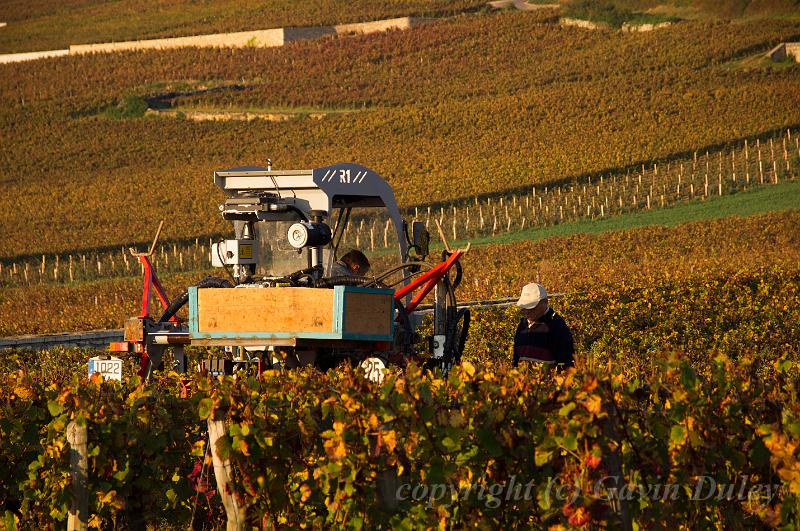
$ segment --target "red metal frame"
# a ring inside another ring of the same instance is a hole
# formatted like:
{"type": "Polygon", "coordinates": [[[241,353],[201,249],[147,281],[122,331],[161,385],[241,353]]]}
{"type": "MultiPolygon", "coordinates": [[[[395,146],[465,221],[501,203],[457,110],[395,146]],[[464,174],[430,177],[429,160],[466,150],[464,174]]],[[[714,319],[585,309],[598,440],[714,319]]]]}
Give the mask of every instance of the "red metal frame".
{"type": "MultiPolygon", "coordinates": [[[[143,281],[143,291],[140,318],[149,318],[150,297],[151,287],[154,288],[156,294],[164,310],[168,309],[170,302],[166,293],[149,258],[149,254],[137,254],[136,256],[143,267],[144,272],[143,281]]],[[[139,376],[144,377],[150,360],[147,350],[144,344],[136,343],[134,347],[135,351],[141,354],[139,361],[140,369],[138,372],[139,376]]],[[[170,320],[172,322],[177,322],[177,317],[173,316],[170,320]]]]}
{"type": "Polygon", "coordinates": [[[407,313],[412,313],[424,298],[448,272],[453,265],[462,257],[465,251],[461,250],[455,250],[447,259],[417,278],[395,292],[394,296],[395,300],[399,301],[412,292],[424,284],[422,288],[405,307],[407,313]]]}
{"type": "MultiPolygon", "coordinates": [[[[144,253],[138,253],[135,248],[130,248],[130,252],[137,258],[143,269],[143,289],[139,319],[142,320],[141,326],[146,326],[145,320],[151,319],[149,314],[150,308],[151,289],[155,290],[156,295],[165,311],[169,307],[170,301],[165,290],[158,277],[154,267],[149,258],[153,253],[160,235],[164,222],[160,221],[156,234],[148,252],[144,253]]],[[[109,346],[109,350],[113,352],[132,352],[140,354],[139,360],[140,368],[138,374],[145,377],[150,358],[148,354],[146,341],[134,341],[112,342],[109,346]]],[[[172,316],[169,322],[178,323],[177,316],[172,316]]]]}
{"type": "MultiPolygon", "coordinates": [[[[151,285],[155,290],[156,294],[165,311],[170,305],[169,299],[147,255],[136,255],[142,265],[144,270],[144,283],[140,317],[149,318],[150,295],[151,285]]],[[[175,315],[169,320],[172,322],[178,322],[175,315]]]]}

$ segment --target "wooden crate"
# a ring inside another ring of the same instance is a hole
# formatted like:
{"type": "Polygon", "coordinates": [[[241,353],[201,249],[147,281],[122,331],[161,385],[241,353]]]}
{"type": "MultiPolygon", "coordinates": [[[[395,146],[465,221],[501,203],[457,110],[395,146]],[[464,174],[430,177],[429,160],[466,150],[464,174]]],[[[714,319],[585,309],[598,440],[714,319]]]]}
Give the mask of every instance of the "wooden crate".
{"type": "Polygon", "coordinates": [[[208,344],[210,340],[219,345],[230,339],[230,344],[290,344],[287,340],[305,339],[324,340],[393,341],[394,303],[392,290],[337,286],[333,289],[297,288],[189,288],[190,335],[193,342],[208,344]]]}

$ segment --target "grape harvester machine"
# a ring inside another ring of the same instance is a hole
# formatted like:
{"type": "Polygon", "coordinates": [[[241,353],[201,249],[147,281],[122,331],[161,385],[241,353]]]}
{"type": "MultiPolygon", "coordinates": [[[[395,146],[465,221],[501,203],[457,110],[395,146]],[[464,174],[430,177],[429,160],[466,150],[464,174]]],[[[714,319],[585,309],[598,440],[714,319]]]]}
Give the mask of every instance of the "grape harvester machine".
{"type": "Polygon", "coordinates": [[[383,375],[369,373],[392,364],[402,367],[412,358],[445,372],[460,359],[469,326],[469,310],[457,308],[455,294],[462,275],[460,260],[469,248],[451,250],[439,228],[445,248],[440,263],[427,262],[430,238],[424,222],[403,220],[390,185],[373,170],[354,164],[340,164],[308,170],[272,170],[271,161],[267,167],[240,167],[214,172],[214,183],[225,193],[220,215],[233,224],[234,236],[211,245],[211,264],[225,270],[226,278],[219,276],[206,277],[170,301],[150,260],[156,241],[145,254],[130,250],[143,266],[144,284],[140,315],[125,322],[124,341],[110,344],[110,351],[138,355],[141,376],[150,377],[153,371],[162,368],[165,349],[173,348],[173,370],[186,373],[191,365],[183,346],[224,347],[231,355],[198,360],[193,364],[216,375],[255,365],[258,369],[312,365],[324,370],[345,362],[362,365],[372,379],[383,375]],[[339,247],[359,217],[383,208],[397,243],[397,259],[390,261],[378,256],[386,269],[370,276],[331,276],[332,265],[343,253],[339,247]],[[423,339],[417,331],[422,319],[415,313],[422,299],[433,290],[433,334],[423,339]],[[154,291],[162,309],[161,315],[151,315],[150,292],[154,291]],[[177,311],[188,304],[188,319],[178,319],[177,311]]]}

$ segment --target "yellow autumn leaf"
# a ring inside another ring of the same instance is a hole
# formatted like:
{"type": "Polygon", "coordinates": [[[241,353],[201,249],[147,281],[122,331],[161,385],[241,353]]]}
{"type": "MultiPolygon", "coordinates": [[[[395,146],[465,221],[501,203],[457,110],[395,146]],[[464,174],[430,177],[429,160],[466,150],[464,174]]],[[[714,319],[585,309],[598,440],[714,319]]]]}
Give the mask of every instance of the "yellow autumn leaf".
{"type": "Polygon", "coordinates": [[[324,446],[328,457],[334,460],[340,460],[346,456],[346,448],[345,444],[343,440],[336,438],[338,439],[330,439],[325,441],[324,446]]]}
{"type": "Polygon", "coordinates": [[[33,395],[33,394],[29,387],[22,386],[18,386],[14,388],[15,395],[24,400],[30,399],[33,395]]]}
{"type": "Polygon", "coordinates": [[[602,408],[602,401],[599,395],[590,395],[584,403],[584,406],[590,414],[599,414],[602,408]]]}
{"type": "Polygon", "coordinates": [[[387,430],[381,434],[382,436],[383,445],[387,448],[389,452],[393,452],[397,444],[396,436],[396,432],[393,430],[387,430]]]}
{"type": "Polygon", "coordinates": [[[369,427],[374,430],[378,428],[380,423],[378,417],[373,413],[371,413],[368,422],[369,427]]]}
{"type": "Polygon", "coordinates": [[[466,374],[470,377],[474,377],[476,370],[473,364],[468,361],[463,361],[461,365],[462,368],[466,374]]]}

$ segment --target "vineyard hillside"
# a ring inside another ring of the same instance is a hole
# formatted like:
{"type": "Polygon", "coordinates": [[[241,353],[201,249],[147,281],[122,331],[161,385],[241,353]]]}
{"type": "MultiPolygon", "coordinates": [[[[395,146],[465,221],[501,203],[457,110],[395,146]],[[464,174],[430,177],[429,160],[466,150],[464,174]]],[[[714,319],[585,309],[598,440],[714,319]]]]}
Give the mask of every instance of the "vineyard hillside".
{"type": "Polygon", "coordinates": [[[738,62],[773,47],[775,43],[800,38],[800,26],[791,21],[683,22],[655,32],[637,34],[558,27],[550,12],[478,12],[437,21],[411,31],[296,43],[280,49],[192,49],[69,57],[0,66],[0,124],[7,139],[0,154],[2,230],[0,257],[121,245],[146,239],[160,219],[168,218],[170,237],[184,240],[224,231],[224,223],[214,213],[220,197],[211,180],[212,171],[242,164],[263,164],[270,157],[277,168],[310,168],[345,160],[365,164],[389,179],[403,208],[561,182],[585,182],[588,177],[627,172],[733,144],[762,141],[767,170],[775,159],[798,159],[797,134],[767,151],[768,140],[787,137],[786,129],[799,124],[800,68],[757,61],[744,69],[738,62]],[[297,118],[281,122],[199,122],[142,114],[147,109],[238,111],[244,109],[297,111],[297,118]],[[320,120],[307,116],[321,110],[320,120]]]}
{"type": "MultiPolygon", "coordinates": [[[[293,26],[298,27],[341,24],[404,16],[443,17],[479,11],[489,11],[488,2],[481,0],[396,0],[388,3],[371,0],[308,2],[288,2],[280,0],[256,1],[220,1],[210,4],[179,0],[149,2],[137,0],[120,3],[110,3],[93,0],[73,0],[66,2],[9,0],[0,7],[0,20],[7,23],[0,35],[0,53],[26,52],[67,48],[69,45],[195,35],[293,26]]],[[[537,1],[530,4],[561,5],[562,15],[618,24],[623,22],[644,23],[685,19],[778,18],[797,16],[798,2],[794,0],[743,1],[735,0],[699,0],[690,3],[670,0],[603,0],[595,3],[582,0],[552,0],[547,2],[537,1]]]]}
{"type": "Polygon", "coordinates": [[[266,47],[157,49],[59,56],[0,66],[0,529],[551,529],[799,529],[800,513],[800,63],[766,56],[777,44],[800,41],[800,0],[543,0],[492,2],[469,0],[216,0],[6,0],[0,6],[0,52],[45,50],[73,44],[370,21],[402,16],[424,17],[406,30],[338,34],[266,47]],[[223,193],[211,179],[219,169],[231,192],[253,175],[247,165],[278,170],[324,169],[327,173],[266,173],[268,191],[223,193]],[[319,220],[323,192],[344,211],[319,220]],[[298,222],[303,224],[253,228],[251,218],[298,222]],[[382,182],[361,168],[385,177],[398,202],[396,210],[382,182]],[[370,208],[379,193],[388,209],[370,208]]]}

